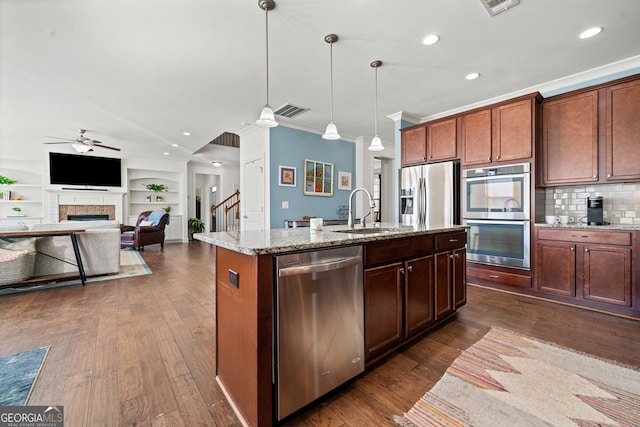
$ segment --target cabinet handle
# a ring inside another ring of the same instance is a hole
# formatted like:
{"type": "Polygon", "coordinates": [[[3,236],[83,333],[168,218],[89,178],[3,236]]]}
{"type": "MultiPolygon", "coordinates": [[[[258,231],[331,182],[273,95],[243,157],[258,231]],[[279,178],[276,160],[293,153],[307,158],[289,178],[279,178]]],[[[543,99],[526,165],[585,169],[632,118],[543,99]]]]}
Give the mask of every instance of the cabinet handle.
{"type": "Polygon", "coordinates": [[[458,239],[449,239],[449,242],[455,243],[453,242],[458,242],[458,239]]]}
{"type": "Polygon", "coordinates": [[[487,157],[489,158],[486,160],[491,161],[491,157],[487,157]]]}
{"type": "Polygon", "coordinates": [[[573,235],[570,237],[581,238],[587,238],[590,236],[586,235],[573,235]]]}
{"type": "Polygon", "coordinates": [[[501,276],[497,275],[490,274],[489,277],[495,279],[499,278],[501,276]]]}
{"type": "Polygon", "coordinates": [[[459,255],[459,253],[455,253],[454,256],[457,258],[459,258],[460,253],[459,255]]]}
{"type": "Polygon", "coordinates": [[[573,252],[575,249],[574,247],[571,247],[570,250],[571,251],[573,252]]]}
{"type": "Polygon", "coordinates": [[[586,248],[583,250],[588,253],[590,251],[588,250],[590,249],[586,248]]]}
{"type": "Polygon", "coordinates": [[[408,267],[408,271],[411,272],[412,272],[412,267],[410,264],[408,267]]]}
{"type": "Polygon", "coordinates": [[[404,268],[400,268],[400,273],[404,275],[405,273],[405,272],[404,268]]]}
{"type": "Polygon", "coordinates": [[[501,157],[499,154],[496,158],[496,160],[500,160],[500,156],[501,157]]]}
{"type": "Polygon", "coordinates": [[[610,178],[611,176],[611,174],[608,174],[607,177],[610,178]]]}
{"type": "Polygon", "coordinates": [[[596,177],[597,179],[597,175],[593,175],[594,180],[596,177]]]}

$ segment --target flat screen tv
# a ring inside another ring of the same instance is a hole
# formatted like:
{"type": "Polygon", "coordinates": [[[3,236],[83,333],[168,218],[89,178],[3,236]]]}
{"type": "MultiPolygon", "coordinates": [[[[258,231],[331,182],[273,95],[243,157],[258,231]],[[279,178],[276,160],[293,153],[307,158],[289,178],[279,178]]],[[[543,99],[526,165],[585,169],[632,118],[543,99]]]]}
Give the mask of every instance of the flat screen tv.
{"type": "Polygon", "coordinates": [[[97,186],[104,187],[121,187],[121,159],[82,155],[55,153],[49,153],[50,179],[50,184],[73,185],[97,186]]]}

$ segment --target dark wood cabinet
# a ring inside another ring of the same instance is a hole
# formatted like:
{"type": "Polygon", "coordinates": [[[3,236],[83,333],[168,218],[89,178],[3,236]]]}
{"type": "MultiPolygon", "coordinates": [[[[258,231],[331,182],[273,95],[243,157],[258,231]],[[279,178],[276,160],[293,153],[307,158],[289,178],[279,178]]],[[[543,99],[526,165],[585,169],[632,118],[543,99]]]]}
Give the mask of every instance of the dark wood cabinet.
{"type": "Polygon", "coordinates": [[[493,130],[493,153],[495,161],[511,161],[531,158],[533,154],[534,138],[534,119],[536,116],[536,102],[535,98],[530,98],[495,107],[492,112],[493,130]]]}
{"type": "Polygon", "coordinates": [[[464,272],[466,236],[465,230],[416,238],[391,240],[371,243],[364,246],[365,345],[367,362],[388,353],[406,341],[419,335],[450,316],[460,307],[466,303],[466,277],[464,272]]]}
{"type": "Polygon", "coordinates": [[[598,91],[591,91],[543,102],[542,111],[542,185],[564,185],[572,183],[594,182],[598,180],[598,91]]]}
{"type": "Polygon", "coordinates": [[[401,130],[401,160],[402,166],[416,165],[417,164],[425,163],[427,159],[427,150],[426,146],[427,132],[426,126],[421,125],[401,130]]]}
{"type": "Polygon", "coordinates": [[[405,263],[406,288],[405,297],[405,334],[408,338],[424,329],[435,320],[434,309],[434,258],[432,255],[421,258],[410,260],[405,263]]]}
{"type": "Polygon", "coordinates": [[[552,97],[543,102],[542,113],[542,185],[549,186],[599,182],[602,183],[640,180],[640,170],[635,159],[640,158],[640,145],[637,140],[640,132],[640,80],[636,76],[586,89],[552,97]]]}
{"type": "Polygon", "coordinates": [[[539,94],[534,94],[519,98],[511,102],[503,103],[484,109],[473,111],[461,116],[461,143],[463,152],[462,165],[467,166],[497,162],[508,162],[529,159],[533,158],[539,94]]]}
{"type": "Polygon", "coordinates": [[[605,155],[606,174],[605,181],[625,181],[640,180],[640,168],[637,163],[640,156],[640,79],[633,81],[614,85],[603,90],[605,105],[604,120],[606,128],[605,155]]]}
{"type": "Polygon", "coordinates": [[[427,124],[427,162],[450,160],[458,158],[457,141],[457,118],[452,118],[427,124]]]}
{"type": "Polygon", "coordinates": [[[577,301],[595,302],[618,306],[631,307],[633,263],[632,258],[633,232],[597,231],[582,229],[555,229],[545,228],[538,228],[536,248],[537,252],[536,285],[537,289],[544,292],[572,297],[577,301]]]}
{"type": "Polygon", "coordinates": [[[403,314],[404,274],[403,263],[396,263],[384,266],[365,270],[364,275],[365,336],[366,360],[374,357],[394,347],[404,338],[403,329],[403,314]]]}
{"type": "Polygon", "coordinates": [[[491,109],[486,109],[463,115],[460,119],[461,123],[461,129],[460,133],[462,152],[462,164],[466,166],[470,165],[487,163],[491,161],[492,152],[491,141],[492,130],[491,125],[491,109]]]}
{"type": "Polygon", "coordinates": [[[401,130],[401,154],[402,166],[407,166],[431,162],[458,159],[457,118],[452,118],[421,124],[406,128],[401,130]]]}

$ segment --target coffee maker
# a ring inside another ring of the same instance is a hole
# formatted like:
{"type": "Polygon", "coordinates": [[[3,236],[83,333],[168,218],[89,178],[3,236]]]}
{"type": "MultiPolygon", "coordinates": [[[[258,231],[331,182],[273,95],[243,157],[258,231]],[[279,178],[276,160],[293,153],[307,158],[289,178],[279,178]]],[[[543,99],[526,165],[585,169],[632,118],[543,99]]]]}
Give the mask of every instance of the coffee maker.
{"type": "Polygon", "coordinates": [[[603,198],[600,196],[595,196],[593,197],[588,197],[587,202],[587,225],[604,225],[603,216],[603,198]]]}

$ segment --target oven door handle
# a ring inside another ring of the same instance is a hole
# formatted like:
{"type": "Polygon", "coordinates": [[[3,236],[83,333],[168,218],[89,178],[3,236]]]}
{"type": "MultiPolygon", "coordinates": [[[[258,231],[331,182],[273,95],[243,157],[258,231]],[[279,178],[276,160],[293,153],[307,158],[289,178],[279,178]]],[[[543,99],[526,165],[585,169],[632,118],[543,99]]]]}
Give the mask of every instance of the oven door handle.
{"type": "Polygon", "coordinates": [[[473,219],[467,219],[465,218],[464,222],[468,224],[494,224],[517,225],[521,224],[530,223],[530,220],[503,220],[485,219],[481,220],[473,219]]]}
{"type": "Polygon", "coordinates": [[[463,178],[466,182],[470,182],[485,181],[501,179],[518,178],[523,178],[530,175],[528,173],[516,173],[518,174],[496,175],[486,176],[463,178]]]}

